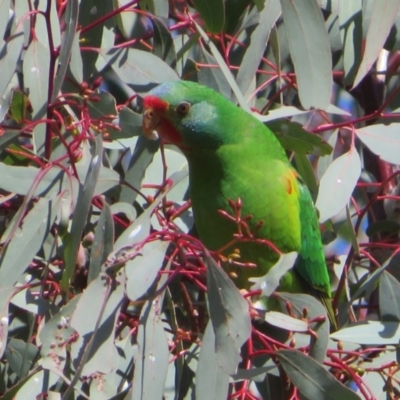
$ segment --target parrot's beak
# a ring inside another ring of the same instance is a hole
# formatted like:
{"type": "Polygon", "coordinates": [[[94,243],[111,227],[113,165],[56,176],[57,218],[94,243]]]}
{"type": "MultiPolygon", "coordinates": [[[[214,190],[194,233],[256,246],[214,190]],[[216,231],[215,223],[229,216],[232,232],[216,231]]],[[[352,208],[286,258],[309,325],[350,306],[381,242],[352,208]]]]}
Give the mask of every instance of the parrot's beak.
{"type": "Polygon", "coordinates": [[[159,114],[155,111],[153,107],[146,107],[143,114],[142,124],[142,128],[144,133],[147,138],[152,140],[156,140],[160,137],[159,136],[157,132],[157,126],[159,125],[161,118],[159,114]]]}

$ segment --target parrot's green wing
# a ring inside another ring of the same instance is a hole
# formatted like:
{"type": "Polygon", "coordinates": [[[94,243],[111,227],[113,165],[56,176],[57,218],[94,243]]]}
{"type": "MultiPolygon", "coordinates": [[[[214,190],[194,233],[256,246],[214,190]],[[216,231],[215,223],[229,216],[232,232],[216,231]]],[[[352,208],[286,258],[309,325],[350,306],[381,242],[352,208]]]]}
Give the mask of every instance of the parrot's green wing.
{"type": "Polygon", "coordinates": [[[314,205],[309,191],[303,183],[299,181],[300,224],[301,222],[301,246],[296,264],[296,269],[305,282],[309,293],[318,298],[325,306],[331,325],[331,330],[337,330],[337,324],[331,302],[330,283],[328,272],[326,266],[325,256],[323,252],[319,227],[314,205]]]}

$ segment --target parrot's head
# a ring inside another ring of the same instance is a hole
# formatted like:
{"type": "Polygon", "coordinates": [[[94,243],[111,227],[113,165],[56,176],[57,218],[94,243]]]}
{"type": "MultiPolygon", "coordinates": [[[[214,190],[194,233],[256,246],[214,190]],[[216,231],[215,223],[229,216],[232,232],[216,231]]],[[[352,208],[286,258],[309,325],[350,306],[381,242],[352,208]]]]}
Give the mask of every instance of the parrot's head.
{"type": "Polygon", "coordinates": [[[193,82],[185,81],[175,81],[161,84],[149,92],[143,99],[144,109],[142,127],[147,138],[154,139],[161,137],[167,142],[178,146],[185,152],[189,152],[193,149],[217,149],[226,139],[223,127],[224,116],[239,109],[213,90],[193,82]]]}

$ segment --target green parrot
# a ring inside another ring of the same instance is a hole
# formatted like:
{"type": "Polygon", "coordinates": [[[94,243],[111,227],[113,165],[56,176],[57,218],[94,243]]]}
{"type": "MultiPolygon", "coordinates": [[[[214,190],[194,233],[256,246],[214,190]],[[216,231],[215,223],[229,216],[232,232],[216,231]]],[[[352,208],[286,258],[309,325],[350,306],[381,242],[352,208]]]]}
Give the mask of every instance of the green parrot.
{"type": "MultiPolygon", "coordinates": [[[[242,203],[241,216],[251,215],[248,225],[251,231],[257,230],[257,237],[272,242],[282,253],[299,252],[295,266],[280,279],[279,290],[293,293],[308,293],[319,299],[327,310],[332,330],[336,329],[336,322],[331,303],[330,283],[322,246],[316,211],[308,189],[290,163],[280,143],[275,136],[263,123],[210,88],[188,81],[177,81],[162,84],[150,91],[144,98],[143,131],[148,138],[160,137],[181,149],[188,161],[189,171],[189,189],[195,224],[199,237],[206,247],[212,250],[218,250],[230,242],[237,231],[237,225],[222,215],[218,210],[233,214],[228,200],[235,201],[240,198],[242,203]]],[[[236,286],[246,289],[250,286],[247,278],[265,275],[278,260],[279,254],[268,246],[250,241],[237,243],[231,248],[227,248],[223,255],[231,254],[236,248],[240,250],[240,262],[253,262],[258,268],[237,268],[236,286]]]]}

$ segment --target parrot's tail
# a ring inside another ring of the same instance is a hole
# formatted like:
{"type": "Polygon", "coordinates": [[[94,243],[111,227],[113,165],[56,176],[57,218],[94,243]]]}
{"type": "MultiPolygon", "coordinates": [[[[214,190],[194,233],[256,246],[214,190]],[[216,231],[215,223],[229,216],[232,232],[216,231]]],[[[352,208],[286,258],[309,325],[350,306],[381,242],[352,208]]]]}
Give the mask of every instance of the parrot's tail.
{"type": "Polygon", "coordinates": [[[323,305],[325,307],[330,324],[330,332],[332,333],[338,330],[338,327],[336,318],[334,310],[332,306],[332,300],[329,295],[325,292],[321,290],[311,287],[308,285],[307,289],[311,295],[318,299],[323,305]]]}

